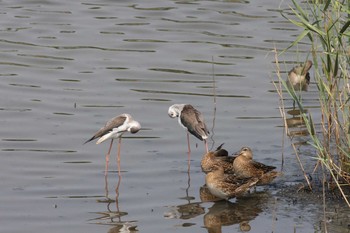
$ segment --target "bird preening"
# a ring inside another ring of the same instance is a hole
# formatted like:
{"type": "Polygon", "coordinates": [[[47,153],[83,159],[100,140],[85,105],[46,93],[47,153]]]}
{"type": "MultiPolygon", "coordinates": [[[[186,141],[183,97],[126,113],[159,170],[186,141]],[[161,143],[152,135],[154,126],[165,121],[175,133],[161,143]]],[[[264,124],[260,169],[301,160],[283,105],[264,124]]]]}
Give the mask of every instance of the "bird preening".
{"type": "Polygon", "coordinates": [[[108,166],[110,154],[112,148],[113,140],[118,138],[118,150],[117,154],[118,168],[118,173],[120,176],[120,157],[121,137],[125,132],[129,132],[133,134],[137,133],[141,128],[140,123],[132,118],[130,114],[125,113],[115,117],[111,119],[99,130],[89,139],[83,144],[85,144],[98,138],[96,144],[99,144],[109,139],[111,139],[110,147],[106,156],[105,175],[107,175],[108,170],[108,166]]]}
{"type": "Polygon", "coordinates": [[[171,106],[170,106],[168,110],[168,113],[169,117],[174,118],[178,118],[178,122],[187,132],[188,150],[189,154],[191,152],[189,138],[189,134],[191,134],[197,138],[202,141],[204,141],[206,152],[209,152],[208,147],[207,140],[209,133],[209,132],[205,123],[204,118],[200,112],[191,105],[189,104],[175,104],[171,106]]]}
{"type": "Polygon", "coordinates": [[[288,73],[288,77],[286,82],[287,86],[287,87],[292,88],[297,91],[298,90],[303,91],[307,91],[309,83],[310,83],[310,76],[309,71],[311,68],[313,64],[311,60],[307,60],[304,64],[300,64],[292,68],[288,73]]]}
{"type": "MultiPolygon", "coordinates": [[[[174,104],[168,108],[168,115],[172,118],[178,118],[178,123],[187,131],[188,151],[188,163],[190,164],[190,150],[189,134],[191,134],[200,140],[204,141],[206,153],[201,162],[202,171],[206,173],[206,184],[209,190],[213,195],[223,199],[229,199],[245,193],[252,187],[256,185],[262,185],[267,184],[280,174],[274,171],[275,167],[266,165],[253,160],[253,155],[252,150],[248,147],[243,147],[237,156],[229,156],[228,151],[222,148],[223,143],[213,152],[209,151],[207,141],[209,133],[202,114],[190,104],[174,104]]],[[[89,139],[84,144],[97,139],[97,145],[111,138],[111,142],[106,156],[105,177],[107,177],[109,159],[114,139],[118,139],[118,144],[117,159],[119,180],[117,188],[120,182],[120,151],[122,135],[127,132],[134,134],[138,132],[141,128],[140,123],[134,119],[130,114],[124,113],[111,119],[89,139]]],[[[303,70],[302,74],[306,74],[303,70]]]]}
{"type": "MultiPolygon", "coordinates": [[[[96,144],[99,144],[111,138],[111,142],[107,154],[106,153],[105,175],[107,175],[110,154],[112,147],[114,139],[118,139],[118,150],[117,154],[118,168],[118,173],[120,176],[120,154],[121,140],[122,136],[125,132],[129,132],[133,134],[138,132],[142,128],[139,122],[133,119],[133,117],[129,114],[125,113],[115,117],[111,119],[99,130],[89,139],[83,144],[85,144],[98,138],[96,144]]],[[[208,139],[209,132],[203,118],[202,114],[190,104],[175,104],[170,106],[168,110],[168,115],[172,118],[178,117],[179,124],[187,130],[188,149],[189,155],[189,161],[190,159],[190,153],[189,132],[197,138],[205,143],[206,152],[208,152],[207,137],[208,139]]]]}
{"type": "Polygon", "coordinates": [[[205,179],[207,188],[211,194],[219,198],[228,200],[228,199],[242,195],[249,191],[253,187],[257,185],[265,185],[270,183],[274,179],[282,173],[275,171],[276,167],[267,165],[253,160],[253,151],[248,147],[242,147],[240,151],[234,156],[229,156],[227,151],[221,147],[224,145],[222,143],[214,152],[210,151],[203,156],[201,163],[202,171],[207,174],[205,179]]]}
{"type": "Polygon", "coordinates": [[[208,173],[213,170],[214,165],[218,166],[223,167],[225,173],[232,173],[234,172],[233,167],[233,162],[236,157],[234,156],[229,156],[228,151],[222,148],[224,144],[223,142],[215,151],[210,151],[204,155],[201,161],[201,166],[202,170],[204,173],[208,173]]]}
{"type": "MultiPolygon", "coordinates": [[[[286,81],[286,85],[290,92],[291,91],[299,91],[297,92],[303,91],[307,91],[310,83],[310,76],[309,71],[311,68],[313,64],[311,60],[307,60],[304,64],[300,64],[294,67],[288,72],[288,76],[286,81]]],[[[295,107],[295,99],[293,99],[293,110],[295,107]]]]}

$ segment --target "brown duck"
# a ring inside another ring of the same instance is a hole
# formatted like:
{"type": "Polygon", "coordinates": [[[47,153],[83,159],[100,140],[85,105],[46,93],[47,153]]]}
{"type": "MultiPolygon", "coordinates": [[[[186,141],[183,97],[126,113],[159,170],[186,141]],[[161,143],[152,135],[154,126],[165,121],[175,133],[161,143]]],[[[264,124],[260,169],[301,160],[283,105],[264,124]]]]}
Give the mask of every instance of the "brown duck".
{"type": "Polygon", "coordinates": [[[216,165],[224,168],[224,173],[233,173],[233,162],[236,157],[230,156],[228,155],[228,151],[222,148],[222,147],[224,143],[223,143],[214,151],[210,151],[204,155],[201,161],[201,167],[203,172],[207,173],[211,171],[212,171],[213,166],[216,165]]]}
{"type": "Polygon", "coordinates": [[[208,172],[205,179],[206,185],[209,190],[214,196],[227,200],[243,194],[256,184],[260,180],[256,177],[244,179],[238,179],[235,175],[231,174],[225,174],[222,166],[214,165],[209,173],[208,172]]]}
{"type": "Polygon", "coordinates": [[[273,166],[269,166],[259,162],[253,160],[253,155],[252,150],[248,147],[244,147],[240,150],[239,154],[233,162],[233,168],[237,177],[238,178],[243,179],[248,178],[252,178],[254,177],[259,179],[259,181],[256,185],[262,185],[270,183],[273,179],[277,177],[280,173],[276,171],[272,171],[277,168],[273,166]]]}

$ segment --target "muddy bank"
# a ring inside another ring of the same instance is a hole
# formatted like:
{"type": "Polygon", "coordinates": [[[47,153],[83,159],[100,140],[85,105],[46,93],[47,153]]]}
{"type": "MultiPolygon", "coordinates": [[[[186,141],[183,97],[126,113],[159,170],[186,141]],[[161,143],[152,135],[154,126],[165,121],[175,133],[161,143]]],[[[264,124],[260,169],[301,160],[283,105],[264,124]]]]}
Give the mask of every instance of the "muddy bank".
{"type": "MultiPolygon", "coordinates": [[[[289,183],[285,183],[274,195],[276,203],[284,203],[285,209],[299,213],[298,218],[302,219],[306,215],[313,216],[315,229],[322,232],[350,232],[350,212],[348,206],[344,200],[342,195],[338,188],[332,185],[328,186],[326,185],[324,193],[322,190],[322,184],[313,182],[312,184],[313,190],[310,190],[306,182],[293,182],[289,183]],[[327,228],[327,231],[324,229],[327,228]]],[[[349,189],[344,189],[345,193],[349,194],[349,189]]]]}

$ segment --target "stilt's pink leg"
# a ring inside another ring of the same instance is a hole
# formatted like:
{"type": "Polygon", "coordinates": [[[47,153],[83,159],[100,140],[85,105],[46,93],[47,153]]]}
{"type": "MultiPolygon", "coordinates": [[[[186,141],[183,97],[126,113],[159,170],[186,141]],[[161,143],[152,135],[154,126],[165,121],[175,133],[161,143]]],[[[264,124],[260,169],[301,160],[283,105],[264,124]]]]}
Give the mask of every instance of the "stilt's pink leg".
{"type": "Polygon", "coordinates": [[[187,131],[187,135],[188,147],[188,152],[190,153],[191,152],[190,145],[189,133],[187,131]]]}
{"type": "Polygon", "coordinates": [[[118,146],[117,159],[118,173],[119,179],[121,176],[120,161],[120,155],[121,141],[121,137],[120,137],[118,142],[118,146]]]}
{"type": "Polygon", "coordinates": [[[208,145],[207,140],[204,140],[206,151],[207,154],[209,151],[208,149],[208,145]]]}
{"type": "Polygon", "coordinates": [[[186,172],[190,173],[190,161],[191,163],[190,158],[190,152],[188,152],[188,171],[186,172]]]}
{"type": "Polygon", "coordinates": [[[191,152],[190,145],[189,134],[187,131],[187,135],[188,147],[188,163],[190,166],[190,158],[191,152]]]}
{"type": "Polygon", "coordinates": [[[109,176],[105,175],[105,196],[108,200],[109,191],[108,190],[108,177],[109,176]]]}
{"type": "Polygon", "coordinates": [[[105,177],[107,175],[108,169],[109,159],[112,146],[113,142],[113,140],[112,138],[108,152],[106,155],[105,160],[106,160],[105,169],[105,177]]]}
{"type": "Polygon", "coordinates": [[[121,173],[120,158],[120,154],[121,142],[121,138],[120,136],[118,143],[117,161],[118,173],[118,181],[116,189],[116,199],[118,199],[119,195],[119,188],[121,180],[121,173]]]}

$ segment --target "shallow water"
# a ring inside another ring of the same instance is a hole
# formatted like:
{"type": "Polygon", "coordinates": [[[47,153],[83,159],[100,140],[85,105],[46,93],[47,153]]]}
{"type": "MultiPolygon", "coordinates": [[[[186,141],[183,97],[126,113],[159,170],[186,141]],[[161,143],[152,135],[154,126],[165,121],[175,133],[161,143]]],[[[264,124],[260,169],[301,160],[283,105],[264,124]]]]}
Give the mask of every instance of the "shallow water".
{"type": "MultiPolygon", "coordinates": [[[[210,147],[214,148],[223,143],[230,152],[235,152],[245,145],[252,147],[257,160],[281,168],[283,128],[278,108],[278,97],[274,90],[274,47],[281,50],[294,40],[299,32],[280,15],[281,10],[288,12],[288,2],[263,1],[117,1],[0,1],[0,8],[1,122],[1,207],[0,220],[2,232],[119,232],[135,231],[146,232],[226,232],[250,230],[250,232],[321,232],[320,222],[322,218],[321,202],[306,203],[279,197],[276,192],[289,183],[304,181],[288,140],[284,149],[285,163],[283,169],[285,175],[277,180],[274,185],[260,188],[252,194],[231,203],[202,201],[201,192],[205,175],[201,172],[200,163],[204,150],[203,144],[191,136],[191,171],[187,174],[187,153],[186,134],[176,121],[167,116],[167,108],[174,103],[191,103],[203,113],[211,132],[210,147]],[[142,130],[136,135],[126,135],[122,142],[121,153],[122,177],[117,207],[115,188],[118,181],[115,162],[116,144],[113,148],[108,179],[104,179],[104,156],[108,149],[109,142],[98,145],[82,143],[89,138],[109,119],[124,112],[132,114],[142,125],[142,130]],[[213,74],[215,74],[216,100],[213,96],[213,74]]],[[[348,226],[345,219],[337,215],[329,224],[333,232],[345,232],[348,226]]],[[[304,60],[291,52],[283,55],[287,63],[282,65],[284,73],[298,60],[304,60]]],[[[306,96],[312,108],[317,105],[316,87],[312,86],[306,96]]],[[[298,48],[306,56],[308,50],[307,44],[298,48]]],[[[312,148],[304,147],[305,154],[313,154],[312,148]]]]}

